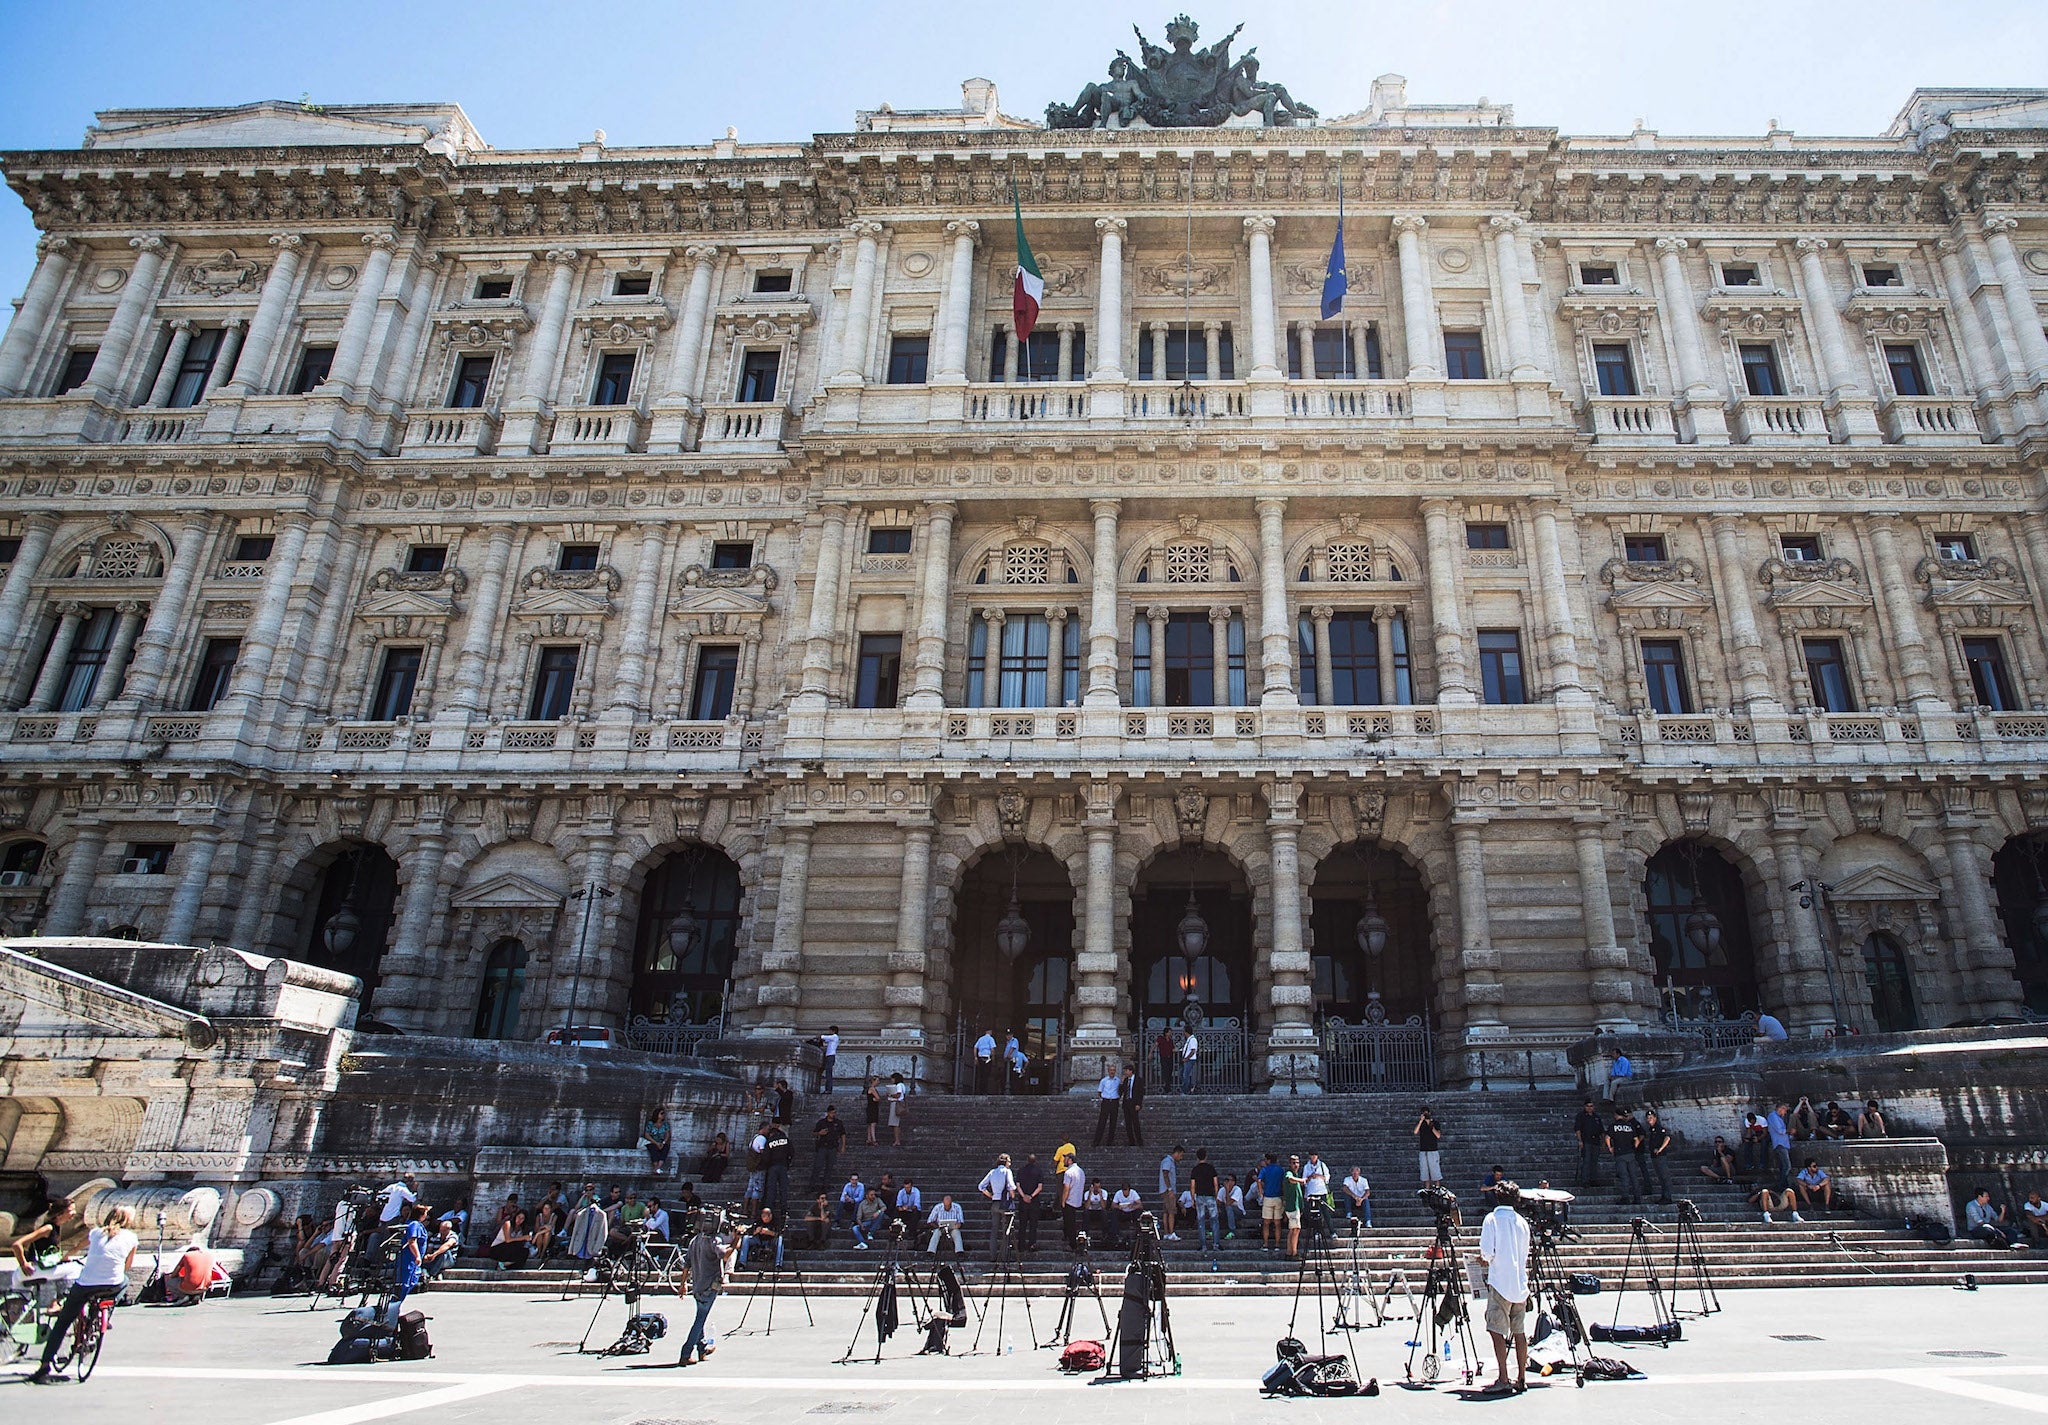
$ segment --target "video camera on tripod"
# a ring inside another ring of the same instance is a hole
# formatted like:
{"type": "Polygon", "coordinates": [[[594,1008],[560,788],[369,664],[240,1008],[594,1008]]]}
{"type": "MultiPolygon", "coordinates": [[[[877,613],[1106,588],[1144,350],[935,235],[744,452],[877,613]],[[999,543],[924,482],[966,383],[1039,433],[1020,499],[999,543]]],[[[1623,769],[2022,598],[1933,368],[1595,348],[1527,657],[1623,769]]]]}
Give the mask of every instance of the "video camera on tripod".
{"type": "Polygon", "coordinates": [[[1086,1232],[1077,1232],[1073,1241],[1074,1259],[1067,1272],[1065,1279],[1065,1288],[1070,1292],[1087,1291],[1095,1284],[1096,1272],[1091,1255],[1091,1240],[1086,1232]]]}

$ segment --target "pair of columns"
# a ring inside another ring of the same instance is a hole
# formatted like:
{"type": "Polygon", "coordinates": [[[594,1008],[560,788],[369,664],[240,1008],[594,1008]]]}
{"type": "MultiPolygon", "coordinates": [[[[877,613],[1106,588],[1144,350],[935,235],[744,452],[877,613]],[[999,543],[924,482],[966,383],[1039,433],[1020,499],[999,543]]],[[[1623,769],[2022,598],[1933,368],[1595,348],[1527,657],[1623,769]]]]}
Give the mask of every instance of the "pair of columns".
{"type": "Polygon", "coordinates": [[[1167,346],[1170,333],[1177,327],[1185,327],[1191,341],[1195,327],[1199,327],[1203,337],[1205,360],[1202,379],[1208,381],[1221,380],[1221,336],[1226,324],[1218,320],[1204,320],[1198,323],[1180,323],[1156,319],[1146,325],[1144,330],[1150,341],[1152,380],[1162,382],[1169,379],[1167,346]]]}
{"type": "MultiPolygon", "coordinates": [[[[74,600],[57,605],[58,621],[48,653],[26,705],[26,711],[41,713],[56,711],[67,687],[72,660],[79,650],[79,642],[102,609],[74,600]]],[[[114,606],[117,621],[89,696],[77,710],[102,709],[120,688],[142,627],[144,603],[128,599],[114,606]]]]}
{"type": "MultiPolygon", "coordinates": [[[[1405,605],[1376,605],[1369,609],[1375,628],[1379,703],[1385,706],[1407,701],[1396,696],[1395,675],[1394,623],[1405,616],[1405,605]]],[[[1317,605],[1307,609],[1313,631],[1316,673],[1314,700],[1320,706],[1336,706],[1329,630],[1337,610],[1332,605],[1317,605]]]]}

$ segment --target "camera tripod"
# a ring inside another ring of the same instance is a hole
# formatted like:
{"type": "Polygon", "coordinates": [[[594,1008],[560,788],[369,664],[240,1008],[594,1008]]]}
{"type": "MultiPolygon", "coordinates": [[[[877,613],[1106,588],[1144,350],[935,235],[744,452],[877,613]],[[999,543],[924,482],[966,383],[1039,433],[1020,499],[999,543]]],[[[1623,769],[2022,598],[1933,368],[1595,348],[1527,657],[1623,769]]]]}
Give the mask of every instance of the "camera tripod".
{"type": "MultiPolygon", "coordinates": [[[[1718,1312],[1721,1307],[1708,1262],[1698,1234],[1702,1213],[1691,1199],[1680,1198],[1676,1203],[1677,1225],[1672,1264],[1672,1314],[1706,1316],[1718,1312]],[[1678,1296],[1688,1286],[1698,1291],[1700,1306],[1697,1312],[1678,1307],[1678,1296]],[[1689,1269],[1692,1281],[1685,1280],[1689,1269]]],[[[1841,1245],[1838,1233],[1829,1235],[1836,1245],[1841,1245]]]]}
{"type": "Polygon", "coordinates": [[[638,1252],[614,1259],[602,1259],[598,1269],[604,1278],[604,1288],[577,1349],[578,1353],[605,1356],[646,1353],[652,1338],[643,1328],[640,1304],[650,1278],[642,1259],[652,1260],[642,1246],[638,1252]],[[627,1324],[620,1337],[609,1345],[592,1353],[588,1342],[606,1303],[615,1289],[620,1293],[627,1309],[627,1324]]]}
{"type": "Polygon", "coordinates": [[[978,1323],[969,1354],[980,1353],[982,1336],[988,1322],[991,1304],[995,1307],[997,1326],[994,1354],[1002,1354],[1008,1302],[1014,1297],[1023,1307],[1032,1348],[1038,1345],[1026,1284],[1020,1273],[1015,1214],[1006,1214],[996,1250],[996,1259],[991,1268],[982,1301],[977,1311],[978,1323]]]}
{"type": "Polygon", "coordinates": [[[810,1307],[804,1274],[798,1262],[777,1260],[773,1265],[757,1274],[749,1285],[745,1304],[737,1324],[727,1334],[733,1336],[748,1334],[747,1321],[755,1300],[765,1294],[768,1302],[764,1324],[760,1331],[764,1338],[772,1337],[776,1304],[785,1272],[792,1276],[797,1298],[804,1308],[808,1325],[815,1326],[815,1319],[810,1307]]]}
{"type": "Polygon", "coordinates": [[[921,1330],[936,1314],[929,1309],[936,1286],[921,1280],[914,1266],[901,1262],[904,1233],[891,1231],[883,1247],[883,1259],[877,1268],[863,1311],[844,1354],[837,1360],[838,1365],[852,1363],[870,1317],[874,1317],[877,1335],[872,1362],[879,1365],[883,1344],[899,1329],[901,1302],[907,1296],[911,1309],[911,1319],[921,1330]]]}
{"type": "Polygon", "coordinates": [[[1140,1216],[1126,1272],[1116,1330],[1107,1344],[1102,1379],[1130,1379],[1180,1375],[1181,1363],[1172,1335],[1170,1310],[1166,1298],[1166,1280],[1157,1228],[1149,1212],[1140,1216]]]}
{"type": "Polygon", "coordinates": [[[1532,1349],[1549,1335],[1546,1324],[1564,1338],[1573,1369],[1581,1368],[1586,1335],[1568,1277],[1560,1261],[1560,1246],[1569,1234],[1569,1228],[1545,1222],[1532,1224],[1533,1231],[1529,1270],[1529,1302],[1537,1317],[1528,1341],[1532,1349]]]}
{"type": "Polygon", "coordinates": [[[1063,1301],[1052,1331],[1044,1345],[1048,1347],[1062,1347],[1072,1342],[1076,1301],[1085,1294],[1093,1298],[1101,1320],[1103,1337],[1106,1341],[1111,1334],[1107,1313],[1100,1294],[1098,1277],[1090,1256],[1088,1244],[1084,1233],[1076,1244],[1074,1261],[1067,1272],[1063,1301]]]}
{"type": "Polygon", "coordinates": [[[1609,1330],[1620,1330],[1620,1316],[1631,1275],[1639,1260],[1653,1307],[1653,1324],[1649,1329],[1660,1345],[1667,1347],[1675,1332],[1675,1318],[1668,1304],[1657,1274],[1646,1236],[1657,1230],[1645,1218],[1637,1217],[1631,1220],[1631,1241],[1616,1291],[1615,1314],[1609,1330]]]}
{"type": "MultiPolygon", "coordinates": [[[[1340,1351],[1331,1353],[1328,1332],[1351,1329],[1345,1321],[1345,1293],[1349,1288],[1333,1260],[1334,1248],[1325,1235],[1320,1246],[1304,1250],[1297,1274],[1294,1303],[1287,1327],[1286,1340],[1299,1344],[1297,1322],[1305,1289],[1313,1289],[1318,1325],[1318,1356],[1325,1359],[1323,1369],[1334,1369],[1336,1357],[1344,1362],[1342,1374],[1355,1383],[1358,1377],[1357,1363],[1352,1356],[1349,1338],[1340,1336],[1340,1351]],[[1323,1307],[1326,1291],[1335,1299],[1334,1320],[1326,1320],[1323,1307]]],[[[1354,1261],[1351,1282],[1357,1282],[1355,1234],[1353,1238],[1354,1261]]]]}
{"type": "Polygon", "coordinates": [[[1472,1334],[1462,1266],[1453,1235],[1455,1214],[1440,1214],[1436,1219],[1434,1243],[1429,1254],[1429,1268],[1421,1301],[1417,1308],[1417,1332],[1410,1341],[1405,1376],[1410,1383],[1435,1384],[1451,1356],[1451,1342],[1455,1340],[1462,1355],[1461,1368],[1463,1382],[1469,1386],[1477,1371],[1479,1359],[1472,1334]],[[1424,1352],[1418,1373],[1417,1350],[1424,1352]]]}
{"type": "MultiPolygon", "coordinates": [[[[1330,1329],[1352,1331],[1385,1325],[1385,1300],[1373,1297],[1370,1286],[1370,1270],[1361,1255],[1362,1231],[1358,1218],[1347,1219],[1350,1250],[1348,1268],[1342,1272],[1336,1293],[1336,1306],[1330,1329]],[[1374,1319],[1369,1323],[1364,1319],[1368,1307],[1373,1311],[1374,1319]]],[[[1390,1297],[1394,1281],[1390,1278],[1388,1292],[1390,1297]]]]}

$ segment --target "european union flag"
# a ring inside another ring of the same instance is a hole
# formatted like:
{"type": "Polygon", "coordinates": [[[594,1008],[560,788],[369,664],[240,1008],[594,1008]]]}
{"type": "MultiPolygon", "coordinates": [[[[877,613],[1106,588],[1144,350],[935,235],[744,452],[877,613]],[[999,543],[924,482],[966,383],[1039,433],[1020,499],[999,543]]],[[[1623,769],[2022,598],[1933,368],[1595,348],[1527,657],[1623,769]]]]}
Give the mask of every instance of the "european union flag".
{"type": "Polygon", "coordinates": [[[1348,288],[1343,225],[1343,194],[1340,179],[1339,188],[1339,220],[1335,238],[1327,263],[1325,280],[1322,291],[1321,318],[1327,320],[1335,316],[1341,311],[1348,288]]]}

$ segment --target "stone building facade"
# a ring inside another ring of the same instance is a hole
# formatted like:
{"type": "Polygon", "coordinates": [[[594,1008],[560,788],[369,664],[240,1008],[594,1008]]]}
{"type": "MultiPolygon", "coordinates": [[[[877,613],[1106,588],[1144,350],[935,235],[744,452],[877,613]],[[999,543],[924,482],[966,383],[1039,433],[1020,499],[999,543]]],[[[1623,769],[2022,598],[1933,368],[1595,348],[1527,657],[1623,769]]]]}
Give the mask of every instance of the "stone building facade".
{"type": "Polygon", "coordinates": [[[862,113],[853,131],[789,143],[497,151],[450,105],[109,111],[77,150],[8,153],[4,170],[45,236],[0,357],[0,913],[9,931],[227,944],[360,975],[369,1018],[415,1032],[529,1040],[573,1022],[670,1049],[705,1031],[794,1040],[840,1025],[848,1061],[950,1084],[962,1035],[1018,1030],[1039,1088],[1081,1082],[1191,1012],[1217,1086],[1358,1086],[1348,1026],[1416,1021],[1436,1081],[1466,1083],[1495,1052],[1548,1073],[1592,1030],[1771,1011],[1797,1032],[1933,1026],[2048,1007],[2048,530],[2041,461],[2048,424],[2048,92],[1923,91],[1875,138],[1571,138],[1489,105],[1413,106],[1389,76],[1360,113],[1295,127],[1049,129],[1004,115],[984,80],[953,110],[862,113]],[[1012,193],[1047,283],[1036,333],[1014,339],[1012,193]],[[1339,318],[1319,315],[1342,183],[1349,293],[1339,318]]]}

